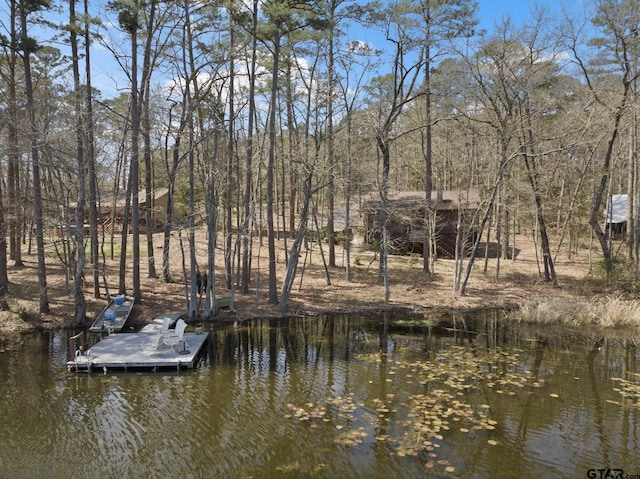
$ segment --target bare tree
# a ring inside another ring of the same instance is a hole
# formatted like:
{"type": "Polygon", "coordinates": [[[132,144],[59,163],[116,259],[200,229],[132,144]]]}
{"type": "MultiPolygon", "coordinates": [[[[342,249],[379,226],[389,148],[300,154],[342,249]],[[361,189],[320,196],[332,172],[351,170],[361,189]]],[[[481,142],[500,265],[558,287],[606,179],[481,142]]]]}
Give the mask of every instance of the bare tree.
{"type": "Polygon", "coordinates": [[[433,177],[433,153],[432,128],[433,124],[432,111],[431,70],[433,65],[446,51],[442,44],[450,40],[470,36],[477,22],[473,17],[476,4],[471,0],[449,0],[445,1],[421,0],[420,5],[424,28],[425,48],[424,76],[425,102],[425,123],[422,133],[422,145],[425,164],[425,194],[424,227],[425,235],[423,245],[423,271],[427,274],[430,270],[430,253],[433,234],[435,228],[432,203],[433,177]]]}
{"type": "Polygon", "coordinates": [[[38,261],[39,301],[39,313],[48,313],[50,309],[48,295],[44,243],[42,195],[42,184],[40,174],[40,146],[41,140],[36,121],[31,65],[31,56],[37,49],[37,43],[33,38],[29,37],[28,24],[27,20],[29,15],[46,7],[43,3],[36,1],[24,0],[19,4],[20,34],[20,47],[22,52],[25,80],[25,91],[30,129],[31,150],[34,196],[34,219],[36,230],[36,240],[38,261]]]}
{"type": "Polygon", "coordinates": [[[271,0],[264,5],[266,18],[269,24],[264,24],[265,42],[270,48],[272,57],[271,74],[271,85],[268,127],[268,138],[267,189],[267,225],[269,260],[269,303],[278,305],[277,287],[274,213],[275,195],[275,171],[277,131],[276,116],[278,106],[279,88],[279,79],[282,45],[283,38],[295,31],[299,31],[311,27],[320,27],[325,26],[318,18],[314,9],[314,3],[307,0],[271,0]]]}
{"type": "Polygon", "coordinates": [[[70,42],[72,53],[72,63],[74,90],[75,130],[77,169],[76,176],[77,180],[78,194],[75,211],[75,242],[71,256],[74,279],[74,296],[76,325],[83,325],[86,317],[86,303],[83,292],[84,276],[84,269],[86,258],[84,235],[86,186],[85,175],[86,169],[84,131],[83,98],[80,81],[77,19],[75,11],[75,0],[69,0],[69,8],[70,42]]]}
{"type": "Polygon", "coordinates": [[[7,301],[8,289],[7,257],[6,252],[7,248],[6,240],[9,236],[10,248],[10,256],[18,267],[22,266],[19,223],[21,202],[17,201],[17,193],[19,189],[19,169],[20,151],[18,133],[19,124],[18,119],[17,74],[19,37],[17,32],[18,14],[16,2],[10,2],[10,11],[7,36],[0,36],[0,44],[4,53],[6,69],[0,69],[0,73],[6,86],[6,98],[8,115],[7,152],[8,161],[7,186],[10,214],[7,235],[2,195],[0,190],[0,310],[7,310],[9,306],[7,301]]]}
{"type": "Polygon", "coordinates": [[[611,251],[605,234],[600,225],[600,221],[604,199],[610,179],[615,146],[621,131],[623,117],[628,113],[635,85],[640,73],[635,66],[637,61],[637,49],[639,44],[638,29],[640,14],[640,6],[635,2],[626,2],[615,0],[594,0],[596,11],[593,21],[601,36],[592,39],[590,43],[598,54],[591,64],[582,50],[583,42],[582,34],[584,23],[591,19],[580,19],[568,14],[565,16],[562,34],[564,46],[573,56],[574,61],[582,73],[585,81],[595,101],[609,113],[611,119],[608,144],[603,157],[600,180],[594,194],[589,223],[599,242],[606,263],[611,267],[611,251]],[[603,70],[605,74],[615,73],[620,82],[620,90],[614,99],[599,90],[597,82],[597,73],[603,70]]]}
{"type": "Polygon", "coordinates": [[[23,267],[20,239],[21,239],[21,223],[23,203],[18,200],[20,193],[20,162],[18,100],[17,92],[18,78],[16,70],[19,60],[18,56],[19,38],[17,29],[18,19],[17,2],[13,1],[8,3],[10,9],[6,35],[0,36],[0,41],[4,54],[6,68],[0,69],[1,74],[6,86],[6,97],[8,116],[6,127],[8,131],[7,138],[7,155],[8,159],[7,172],[7,197],[9,205],[8,229],[9,247],[9,255],[17,267],[23,267]]]}
{"type": "Polygon", "coordinates": [[[84,12],[83,31],[85,47],[85,86],[84,109],[85,156],[87,171],[89,191],[90,252],[90,260],[92,265],[94,292],[94,297],[98,298],[100,294],[99,282],[98,251],[99,246],[98,233],[97,194],[96,164],[95,155],[95,130],[92,93],[91,52],[91,39],[90,30],[91,18],[89,14],[89,0],[84,0],[84,12]]]}
{"type": "Polygon", "coordinates": [[[151,127],[150,116],[151,78],[155,61],[154,57],[159,54],[160,48],[151,48],[158,37],[156,23],[157,2],[153,0],[149,2],[149,9],[144,17],[146,36],[144,44],[143,65],[141,74],[140,103],[140,115],[141,133],[143,140],[143,145],[145,197],[145,216],[148,272],[148,277],[154,278],[158,276],[156,271],[153,241],[153,189],[153,171],[151,157],[151,127]]]}
{"type": "Polygon", "coordinates": [[[369,18],[372,23],[381,27],[386,39],[391,45],[391,73],[372,82],[368,88],[371,101],[379,103],[373,113],[377,116],[374,121],[375,141],[381,156],[382,168],[379,190],[381,201],[381,217],[382,239],[380,245],[380,264],[382,277],[385,287],[385,302],[390,298],[388,266],[387,223],[388,219],[388,196],[391,159],[391,146],[395,140],[394,127],[398,119],[407,105],[423,94],[417,87],[424,64],[425,45],[415,40],[415,22],[416,10],[405,2],[393,2],[383,9],[370,8],[369,18]]]}
{"type": "Polygon", "coordinates": [[[343,81],[339,83],[340,97],[345,115],[345,122],[344,131],[346,146],[345,145],[346,169],[345,208],[345,242],[346,264],[345,276],[347,281],[351,281],[351,244],[352,240],[351,223],[351,206],[354,178],[353,179],[354,149],[352,143],[352,138],[354,134],[354,124],[353,120],[363,87],[364,79],[373,66],[374,59],[378,56],[378,52],[358,42],[348,44],[345,54],[337,58],[345,73],[343,81]],[[352,81],[350,73],[355,63],[361,68],[352,81]]]}
{"type": "Polygon", "coordinates": [[[253,202],[253,165],[254,147],[253,143],[254,137],[254,119],[256,104],[255,98],[256,84],[257,56],[257,34],[258,12],[258,1],[254,0],[251,15],[251,25],[250,29],[251,43],[251,50],[248,70],[249,82],[248,101],[249,105],[248,109],[247,126],[245,177],[244,188],[244,219],[242,229],[242,268],[241,291],[244,295],[249,292],[250,272],[250,240],[253,222],[251,211],[251,206],[253,202]]]}

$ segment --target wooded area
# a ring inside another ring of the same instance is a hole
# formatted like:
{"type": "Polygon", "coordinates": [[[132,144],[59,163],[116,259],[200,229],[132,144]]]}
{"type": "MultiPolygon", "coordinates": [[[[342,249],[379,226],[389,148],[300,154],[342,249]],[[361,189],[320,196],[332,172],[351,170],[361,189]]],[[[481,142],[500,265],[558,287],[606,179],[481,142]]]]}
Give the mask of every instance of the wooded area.
{"type": "MultiPolygon", "coordinates": [[[[385,302],[390,299],[387,222],[389,192],[424,190],[422,269],[426,276],[437,270],[437,230],[434,191],[480,192],[481,201],[472,218],[458,216],[453,289],[463,296],[475,262],[495,243],[497,264],[509,255],[512,236],[526,230],[536,238],[544,281],[558,285],[554,264],[558,254],[594,240],[609,273],[620,262],[637,277],[640,254],[640,189],[638,179],[638,76],[640,4],[632,0],[594,0],[581,12],[551,13],[537,9],[523,26],[504,18],[490,32],[477,29],[476,3],[468,0],[354,2],[346,0],[271,0],[244,2],[83,1],[9,0],[0,9],[0,119],[0,309],[9,308],[7,267],[22,265],[23,244],[37,249],[40,313],[49,311],[46,257],[52,249],[72,280],[77,326],[85,323],[87,294],[97,298],[113,289],[141,300],[140,264],[146,260],[148,275],[168,281],[185,280],[189,318],[199,315],[197,275],[214,278],[220,265],[227,291],[247,295],[252,281],[251,249],[267,238],[269,302],[286,311],[304,242],[322,240],[327,281],[337,270],[335,245],[343,240],[346,258],[343,274],[350,279],[350,241],[357,222],[351,207],[368,194],[380,197],[379,252],[380,279],[385,285],[385,302]],[[628,203],[624,248],[615,249],[604,218],[609,197],[626,192],[628,203]],[[108,255],[120,255],[119,285],[108,285],[101,266],[108,255]],[[184,240],[182,271],[172,271],[169,260],[172,233],[184,240]],[[197,264],[194,230],[207,225],[207,264],[197,264]],[[118,81],[118,92],[107,97],[93,77],[107,68],[118,81]],[[276,262],[286,262],[286,277],[276,277],[276,262]],[[163,245],[154,245],[153,232],[163,229],[163,245]],[[85,274],[92,276],[93,292],[85,291],[85,274]]],[[[204,283],[204,317],[216,315],[215,280],[204,283]]]]}

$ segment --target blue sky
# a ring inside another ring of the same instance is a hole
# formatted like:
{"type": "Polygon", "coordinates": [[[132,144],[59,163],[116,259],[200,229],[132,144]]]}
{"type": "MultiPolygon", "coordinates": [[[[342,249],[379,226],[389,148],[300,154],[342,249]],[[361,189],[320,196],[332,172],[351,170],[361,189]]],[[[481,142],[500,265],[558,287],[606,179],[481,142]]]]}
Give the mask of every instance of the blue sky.
{"type": "MultiPolygon", "coordinates": [[[[516,26],[531,18],[531,11],[536,2],[536,0],[478,0],[477,16],[480,22],[479,28],[491,31],[496,23],[501,23],[502,19],[509,15],[516,26]]],[[[118,94],[115,88],[117,78],[123,78],[118,83],[118,88],[127,87],[127,83],[119,68],[110,58],[110,54],[102,50],[96,43],[92,53],[94,61],[93,65],[94,85],[103,90],[105,97],[112,97],[118,94]]],[[[359,39],[368,42],[372,42],[377,48],[384,48],[384,41],[380,39],[378,33],[370,30],[358,28],[359,39]]],[[[545,6],[550,9],[558,9],[557,2],[550,0],[537,0],[538,4],[545,6]]],[[[582,0],[565,0],[577,6],[582,0]]]]}
{"type": "MultiPolygon", "coordinates": [[[[499,23],[508,15],[517,26],[531,17],[531,10],[536,0],[478,0],[477,16],[480,22],[479,28],[492,31],[496,22],[499,23]]],[[[114,90],[114,79],[110,76],[119,76],[118,67],[110,63],[109,54],[99,49],[93,52],[94,58],[106,60],[103,62],[98,60],[94,65],[94,80],[108,98],[114,96],[118,93],[114,90]]],[[[375,31],[356,26],[360,40],[371,42],[378,48],[385,48],[384,42],[375,31]]],[[[538,4],[545,5],[549,8],[556,8],[557,3],[550,0],[537,0],[538,4]]],[[[121,87],[126,87],[126,82],[123,78],[121,87]]]]}
{"type": "Polygon", "coordinates": [[[519,25],[524,21],[531,18],[531,12],[536,3],[549,9],[558,9],[558,2],[541,0],[536,1],[532,0],[478,0],[478,17],[480,21],[480,27],[488,30],[492,30],[495,23],[501,21],[503,17],[510,16],[515,24],[519,25]]]}
{"type": "Polygon", "coordinates": [[[478,16],[481,22],[481,28],[491,29],[495,21],[499,22],[504,15],[510,15],[516,23],[520,23],[530,15],[530,7],[534,2],[519,0],[478,0],[478,16]]]}

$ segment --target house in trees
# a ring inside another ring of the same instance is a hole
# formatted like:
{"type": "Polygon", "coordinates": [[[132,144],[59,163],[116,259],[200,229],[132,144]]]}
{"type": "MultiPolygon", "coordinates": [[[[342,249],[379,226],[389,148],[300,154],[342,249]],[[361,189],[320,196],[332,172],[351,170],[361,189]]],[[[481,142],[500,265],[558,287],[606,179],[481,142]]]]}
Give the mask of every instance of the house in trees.
{"type": "Polygon", "coordinates": [[[625,239],[627,227],[628,195],[626,194],[612,194],[610,197],[604,212],[605,222],[605,231],[610,234],[616,239],[625,239]]]}
{"type": "MultiPolygon", "coordinates": [[[[426,203],[424,191],[397,191],[388,193],[387,206],[387,231],[390,253],[422,253],[425,235],[425,213],[426,203]]],[[[455,257],[455,249],[458,221],[461,221],[461,232],[474,232],[471,227],[480,204],[480,196],[478,190],[462,191],[450,191],[433,191],[432,196],[432,211],[431,218],[435,218],[435,250],[439,257],[451,258],[455,257]]],[[[365,242],[370,245],[380,242],[381,236],[382,201],[377,191],[364,196],[361,210],[365,231],[365,242]]],[[[475,239],[475,235],[472,233],[465,238],[467,245],[475,239]]]]}
{"type": "MultiPolygon", "coordinates": [[[[114,201],[104,200],[101,201],[98,214],[102,218],[103,224],[107,227],[113,222],[122,226],[126,204],[126,197],[124,192],[120,192],[114,201]]],[[[158,188],[152,191],[151,198],[151,206],[152,228],[156,228],[166,224],[167,217],[168,188],[158,188]]],[[[140,210],[140,225],[143,229],[146,225],[146,190],[139,190],[138,197],[138,202],[140,210]]],[[[173,220],[178,221],[183,220],[187,212],[174,203],[173,210],[173,220]]],[[[131,215],[128,220],[131,221],[131,215]]]]}

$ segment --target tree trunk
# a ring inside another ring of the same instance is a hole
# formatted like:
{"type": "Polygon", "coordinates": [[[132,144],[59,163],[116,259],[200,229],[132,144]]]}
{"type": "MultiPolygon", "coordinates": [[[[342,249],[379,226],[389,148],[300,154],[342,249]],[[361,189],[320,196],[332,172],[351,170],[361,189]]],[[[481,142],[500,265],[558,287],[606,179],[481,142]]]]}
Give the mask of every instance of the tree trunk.
{"type": "Polygon", "coordinates": [[[75,212],[75,240],[73,251],[70,256],[70,265],[73,269],[74,279],[74,286],[75,322],[77,326],[83,326],[86,320],[86,303],[83,292],[84,278],[84,267],[86,260],[86,256],[84,240],[84,233],[85,213],[84,215],[86,189],[85,174],[85,153],[83,129],[82,98],[80,79],[78,46],[76,28],[75,0],[70,0],[69,4],[70,10],[70,42],[72,54],[72,65],[74,89],[75,130],[76,144],[78,194],[75,212]]]}
{"type": "Polygon", "coordinates": [[[432,118],[432,113],[430,83],[430,45],[427,38],[426,47],[425,76],[425,88],[426,92],[425,99],[425,121],[426,123],[424,135],[425,182],[424,232],[425,231],[423,243],[423,272],[428,273],[430,272],[429,264],[430,260],[432,217],[432,202],[431,200],[433,185],[432,152],[432,128],[431,124],[432,118]]]}
{"type": "Polygon", "coordinates": [[[170,247],[171,233],[173,224],[174,192],[177,167],[179,163],[179,150],[181,142],[181,133],[180,131],[171,150],[172,162],[171,167],[167,161],[168,184],[167,203],[165,211],[166,215],[166,219],[163,228],[163,243],[162,266],[162,278],[167,283],[172,281],[170,266],[170,247]]]}
{"type": "Polygon", "coordinates": [[[20,4],[20,18],[22,34],[21,40],[25,48],[23,55],[25,82],[25,90],[27,102],[27,110],[29,119],[34,189],[34,217],[36,232],[36,242],[38,262],[39,302],[39,313],[48,313],[50,309],[48,295],[43,232],[42,185],[40,175],[39,138],[35,112],[30,56],[32,52],[27,49],[31,42],[27,34],[27,16],[26,5],[20,4]]]}
{"type": "Polygon", "coordinates": [[[258,11],[258,1],[254,0],[253,5],[253,10],[251,48],[251,59],[249,77],[249,105],[247,125],[246,160],[244,208],[243,241],[241,292],[246,295],[249,291],[250,273],[250,237],[252,233],[253,217],[251,213],[251,204],[253,204],[253,179],[252,175],[253,151],[253,129],[255,106],[255,95],[257,52],[257,32],[256,34],[258,11]]]}
{"type": "Polygon", "coordinates": [[[131,161],[130,169],[131,173],[130,179],[132,195],[132,244],[133,248],[132,281],[132,290],[133,296],[136,302],[141,301],[140,278],[140,248],[139,225],[140,214],[139,207],[139,145],[140,127],[137,61],[137,28],[133,28],[131,34],[131,53],[132,57],[131,76],[131,161]]]}
{"type": "Polygon", "coordinates": [[[626,240],[627,258],[630,262],[634,260],[635,242],[635,224],[634,205],[636,186],[635,172],[637,167],[636,162],[634,139],[634,125],[630,125],[629,130],[628,151],[627,187],[627,213],[626,240]]]}
{"type": "MultiPolygon", "coordinates": [[[[99,246],[98,231],[97,192],[97,187],[95,165],[94,126],[92,94],[91,69],[90,54],[91,50],[90,33],[90,21],[88,0],[84,0],[84,26],[85,60],[86,93],[85,100],[85,112],[86,118],[84,123],[86,131],[86,160],[89,190],[89,210],[90,232],[90,259],[92,266],[94,290],[94,298],[100,298],[98,256],[98,250],[99,246]]],[[[104,239],[104,229],[103,231],[103,241],[104,239]]]]}
{"type": "Polygon", "coordinates": [[[534,160],[530,160],[525,154],[525,162],[530,182],[534,195],[536,207],[536,213],[537,221],[541,237],[541,244],[545,274],[545,281],[550,282],[557,287],[557,278],[555,272],[553,259],[550,248],[543,211],[541,197],[539,190],[537,178],[537,171],[534,160]]]}
{"type": "Polygon", "coordinates": [[[186,22],[185,28],[186,44],[184,48],[185,54],[183,58],[185,74],[188,71],[185,88],[185,93],[187,109],[188,147],[187,146],[188,166],[189,193],[188,235],[189,249],[189,276],[185,276],[185,283],[191,284],[187,312],[188,318],[193,320],[198,318],[196,277],[197,271],[197,261],[195,253],[195,167],[196,142],[194,128],[194,120],[195,108],[193,104],[197,105],[199,100],[199,94],[196,81],[196,73],[193,35],[190,15],[189,4],[185,4],[186,22]],[[193,101],[191,86],[193,82],[193,101]]]}
{"type": "Polygon", "coordinates": [[[380,259],[380,266],[381,278],[383,282],[385,291],[384,296],[384,301],[388,303],[390,296],[389,278],[388,267],[388,244],[387,240],[388,214],[388,196],[389,180],[390,162],[389,139],[379,133],[376,138],[378,148],[382,156],[383,165],[382,172],[382,179],[379,192],[381,199],[381,226],[380,259]]]}
{"type": "Polygon", "coordinates": [[[352,190],[352,180],[351,133],[352,129],[351,118],[351,114],[347,111],[347,173],[345,199],[345,249],[346,261],[345,278],[347,282],[351,282],[352,278],[351,269],[351,245],[352,237],[350,221],[350,217],[351,209],[350,209],[352,190]]]}
{"type": "Polygon", "coordinates": [[[456,292],[461,295],[465,294],[468,281],[470,277],[481,239],[487,222],[491,215],[491,212],[494,207],[499,188],[501,187],[503,179],[509,160],[506,154],[507,148],[503,140],[501,147],[501,159],[499,167],[494,180],[494,184],[478,229],[476,239],[472,248],[463,279],[456,292]]]}
{"type": "MultiPolygon", "coordinates": [[[[119,268],[119,280],[118,291],[121,295],[126,293],[126,278],[127,256],[127,250],[129,231],[129,227],[131,215],[130,211],[131,207],[132,183],[131,179],[132,175],[131,169],[131,165],[129,165],[129,179],[126,183],[125,194],[125,205],[123,211],[123,220],[121,236],[121,248],[119,268]]],[[[114,211],[116,207],[116,194],[114,194],[114,211]]]]}
{"type": "Polygon", "coordinates": [[[330,18],[331,28],[328,33],[329,37],[329,55],[327,68],[328,84],[327,113],[327,151],[328,183],[327,187],[328,199],[327,236],[329,247],[329,267],[336,268],[335,247],[335,220],[334,222],[335,182],[334,145],[333,109],[334,85],[335,70],[334,61],[335,54],[334,49],[334,41],[335,7],[330,10],[330,18]]]}
{"type": "Polygon", "coordinates": [[[228,105],[229,110],[228,129],[226,185],[226,223],[225,230],[226,234],[225,249],[225,280],[227,289],[231,290],[233,286],[232,275],[232,252],[233,240],[232,229],[233,177],[234,143],[234,118],[235,114],[234,107],[235,60],[235,37],[234,30],[235,24],[232,13],[230,16],[229,41],[230,54],[229,57],[229,82],[228,105]]]}
{"type": "MultiPolygon", "coordinates": [[[[22,266],[19,229],[19,214],[21,202],[17,201],[18,179],[20,150],[18,140],[18,111],[16,91],[16,75],[17,53],[14,49],[10,49],[7,61],[8,76],[7,81],[8,99],[8,134],[7,139],[8,169],[7,188],[8,192],[9,210],[14,213],[9,220],[9,230],[7,235],[3,205],[2,192],[0,187],[0,310],[9,310],[9,305],[7,300],[8,290],[8,269],[6,252],[7,248],[7,236],[10,241],[10,257],[16,260],[16,266],[22,266]]],[[[10,33],[12,41],[16,39],[16,28],[17,14],[15,2],[10,2],[10,33]]]]}
{"type": "MultiPolygon", "coordinates": [[[[7,190],[9,206],[9,242],[10,258],[14,260],[14,266],[23,267],[21,248],[21,226],[23,202],[19,201],[20,183],[20,158],[18,110],[16,88],[17,84],[16,67],[18,59],[16,50],[11,48],[7,62],[8,75],[6,84],[8,93],[8,120],[7,125],[8,133],[7,137],[8,146],[7,190]]],[[[16,2],[9,2],[11,11],[10,16],[10,37],[15,40],[17,35],[16,29],[17,15],[16,2]]]]}
{"type": "Polygon", "coordinates": [[[602,168],[602,175],[600,179],[599,185],[595,192],[590,216],[589,223],[596,237],[600,244],[603,256],[605,262],[610,263],[611,259],[611,250],[607,242],[607,238],[600,226],[600,218],[601,208],[610,175],[610,167],[615,143],[619,133],[619,126],[622,115],[622,109],[618,109],[615,116],[614,125],[608,144],[602,168]]]}
{"type": "Polygon", "coordinates": [[[158,276],[156,271],[155,262],[153,238],[154,227],[153,208],[154,195],[153,178],[153,167],[151,159],[151,135],[150,112],[150,98],[152,47],[152,42],[155,36],[151,33],[155,30],[155,25],[156,1],[149,2],[149,11],[147,17],[147,36],[144,53],[142,74],[141,115],[142,133],[144,142],[143,151],[145,170],[145,212],[148,276],[150,278],[157,278],[158,276]]]}
{"type": "MultiPolygon", "coordinates": [[[[216,253],[215,248],[216,242],[217,220],[217,200],[215,188],[215,176],[212,172],[207,178],[206,191],[206,196],[207,200],[206,205],[208,233],[207,250],[208,259],[207,268],[207,279],[205,282],[205,298],[204,315],[206,319],[210,319],[217,312],[215,282],[215,269],[216,253]]],[[[210,168],[211,172],[215,171],[217,162],[217,154],[219,143],[220,129],[217,124],[214,126],[213,153],[210,168]]]]}
{"type": "MultiPolygon", "coordinates": [[[[531,124],[531,113],[527,102],[524,106],[524,128],[527,132],[527,141],[523,141],[524,145],[529,145],[523,153],[526,168],[534,196],[536,207],[536,215],[541,237],[541,244],[544,264],[545,276],[545,281],[552,283],[554,287],[557,286],[557,279],[544,218],[544,214],[539,184],[538,180],[539,176],[535,154],[533,128],[531,124]],[[527,149],[531,152],[529,155],[527,149]]],[[[525,101],[528,101],[528,96],[525,94],[525,101]]]]}
{"type": "Polygon", "coordinates": [[[313,193],[311,189],[311,185],[312,173],[304,181],[305,189],[305,193],[303,207],[300,216],[300,221],[298,225],[295,239],[291,249],[290,260],[287,266],[287,270],[283,284],[278,307],[280,312],[285,312],[295,278],[300,252],[304,237],[307,231],[309,205],[313,193]]]}
{"type": "Polygon", "coordinates": [[[271,81],[272,81],[268,131],[269,141],[269,145],[267,171],[267,223],[269,267],[268,279],[269,287],[269,304],[278,305],[277,289],[276,266],[275,238],[274,219],[274,177],[275,161],[276,139],[276,116],[278,89],[278,77],[281,35],[277,29],[273,39],[273,60],[271,81]]]}

